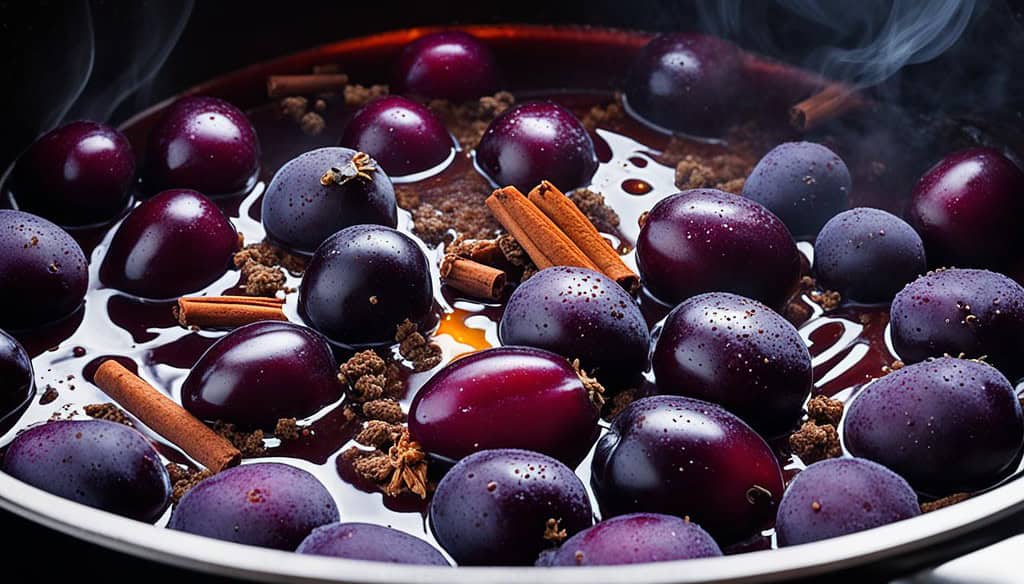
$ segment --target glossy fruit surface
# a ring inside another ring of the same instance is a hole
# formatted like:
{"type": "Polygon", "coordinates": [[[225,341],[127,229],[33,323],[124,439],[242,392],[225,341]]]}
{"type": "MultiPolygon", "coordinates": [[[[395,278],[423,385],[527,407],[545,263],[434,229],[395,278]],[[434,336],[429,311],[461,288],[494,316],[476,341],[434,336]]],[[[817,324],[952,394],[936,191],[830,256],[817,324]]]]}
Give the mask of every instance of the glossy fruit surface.
{"type": "Polygon", "coordinates": [[[328,238],[315,252],[307,267],[299,292],[299,310],[306,322],[336,344],[352,347],[394,344],[395,328],[406,319],[417,322],[427,316],[432,306],[433,296],[428,261],[416,243],[408,236],[388,227],[369,225],[357,225],[343,230],[328,238]]]}
{"type": "Polygon", "coordinates": [[[316,528],[339,520],[338,508],[325,487],[310,473],[288,465],[277,463],[257,463],[227,469],[201,482],[190,490],[175,507],[168,524],[168,528],[222,540],[263,547],[292,551],[316,528]]]}
{"type": "Polygon", "coordinates": [[[649,42],[640,52],[632,65],[625,84],[625,98],[630,109],[650,123],[671,131],[697,135],[719,135],[732,120],[730,115],[742,86],[740,54],[736,46],[722,39],[694,33],[673,33],[660,35],[649,42]]]}
{"type": "Polygon", "coordinates": [[[591,483],[604,517],[640,512],[662,513],[689,518],[712,534],[719,543],[726,544],[744,539],[771,525],[783,492],[781,469],[772,450],[758,434],[737,417],[714,404],[677,396],[653,396],[634,402],[614,418],[608,432],[598,441],[592,465],[591,483]]]}
{"type": "Polygon", "coordinates": [[[660,393],[682,395],[716,403],[743,419],[764,436],[775,437],[792,429],[801,415],[812,385],[811,359],[807,347],[793,325],[763,304],[734,294],[709,292],[684,301],[668,315],[654,350],[652,362],[660,393]]]}
{"type": "Polygon", "coordinates": [[[449,158],[454,148],[453,139],[441,121],[425,106],[399,96],[389,96],[370,102],[357,111],[346,127],[340,142],[341,146],[366,153],[373,157],[390,176],[399,177],[423,172],[436,167],[449,158]]]}
{"type": "Polygon", "coordinates": [[[852,184],[850,172],[842,159],[826,146],[812,142],[788,142],[775,147],[760,160],[745,182],[741,194],[762,204],[780,218],[795,236],[813,237],[827,221],[848,207],[852,184]]]}
{"type": "Polygon", "coordinates": [[[984,363],[947,357],[907,366],[883,377],[864,388],[848,407],[844,420],[844,444],[852,454],[880,463],[902,476],[918,491],[937,496],[976,489],[990,485],[1011,469],[1024,441],[1024,418],[1012,386],[997,370],[984,363]]]}
{"type": "Polygon", "coordinates": [[[358,224],[376,224],[395,228],[397,224],[397,209],[394,191],[390,179],[373,160],[358,156],[358,152],[345,148],[331,147],[317,149],[301,154],[281,167],[268,185],[262,201],[262,221],[270,238],[290,249],[305,254],[311,254],[328,237],[341,229],[358,224]],[[326,174],[330,174],[326,186],[322,182],[326,174]]]}
{"type": "Polygon", "coordinates": [[[396,61],[392,75],[391,91],[395,93],[460,101],[474,99],[494,93],[498,87],[497,65],[493,54],[489,47],[472,35],[461,31],[452,30],[428,34],[406,45],[396,61]]]}
{"type": "Polygon", "coordinates": [[[604,383],[630,380],[646,369],[651,339],[650,332],[637,304],[621,286],[603,274],[583,268],[571,267],[554,267],[540,271],[516,288],[506,305],[499,328],[501,344],[538,347],[555,352],[571,360],[579,359],[584,370],[604,383]]]}
{"type": "Polygon", "coordinates": [[[788,487],[779,506],[776,528],[780,546],[796,545],[826,539],[877,527],[919,515],[920,509],[916,493],[904,479],[884,466],[865,459],[853,458],[836,458],[814,463],[798,474],[788,487]]]}
{"type": "Polygon", "coordinates": [[[579,376],[564,357],[542,350],[523,347],[499,347],[478,352],[454,361],[436,374],[419,390],[410,408],[409,426],[412,436],[430,453],[456,461],[476,451],[499,448],[520,448],[544,453],[572,466],[579,464],[597,438],[598,410],[579,376]]]}
{"type": "Polygon", "coordinates": [[[968,267],[999,268],[1020,257],[1024,234],[1017,219],[1024,214],[1024,172],[998,151],[988,148],[972,148],[950,154],[924,174],[914,189],[908,213],[909,220],[924,240],[929,260],[934,267],[968,267]]]}
{"type": "Polygon", "coordinates": [[[587,185],[597,168],[597,160],[592,140],[580,121],[568,110],[554,103],[534,101],[521,104],[507,110],[493,120],[481,139],[476,151],[476,161],[480,169],[498,186],[514,186],[525,194],[546,179],[564,192],[587,185]]]}
{"type": "Polygon", "coordinates": [[[636,249],[638,266],[645,285],[652,294],[664,302],[673,305],[703,292],[730,292],[758,300],[773,308],[780,308],[796,286],[800,269],[800,257],[795,244],[784,224],[763,206],[748,199],[713,189],[694,189],[675,194],[657,203],[650,211],[639,235],[636,249]]]}
{"type": "Polygon", "coordinates": [[[0,284],[0,302],[11,308],[0,315],[0,328],[15,331],[34,327],[61,319],[76,311],[81,305],[88,287],[88,261],[81,247],[68,233],[48,220],[25,212],[0,209],[0,284]]]}
{"type": "Polygon", "coordinates": [[[542,555],[538,565],[552,566],[621,565],[719,556],[723,553],[712,537],[697,524],[675,516],[651,513],[637,513],[612,518],[602,521],[570,538],[556,550],[542,555]]]}
{"type": "Polygon", "coordinates": [[[136,296],[153,299],[165,299],[196,291],[211,283],[226,272],[239,245],[238,235],[232,223],[214,203],[202,194],[191,190],[174,189],[163,192],[139,205],[124,219],[113,236],[100,268],[100,278],[104,284],[136,296]]]}
{"type": "Polygon", "coordinates": [[[254,323],[237,329],[221,338],[203,354],[185,379],[181,392],[183,406],[200,419],[225,421],[247,428],[273,429],[280,418],[304,418],[342,397],[343,388],[337,379],[337,366],[330,345],[322,336],[309,328],[286,322],[268,321],[254,323]]]}
{"type": "Polygon", "coordinates": [[[211,195],[234,193],[249,188],[254,182],[259,166],[260,147],[255,130],[245,114],[235,106],[216,97],[191,96],[180,99],[167,108],[161,119],[151,131],[148,139],[143,173],[145,186],[152,192],[175,188],[192,189],[211,195]]]}
{"type": "Polygon", "coordinates": [[[296,551],[301,554],[328,556],[359,560],[405,564],[450,566],[450,564],[438,550],[423,540],[398,530],[378,525],[363,523],[335,523],[316,528],[310,535],[303,540],[296,551]]]}
{"type": "Polygon", "coordinates": [[[8,424],[13,422],[12,418],[23,411],[35,394],[34,374],[31,360],[24,348],[17,340],[4,331],[0,329],[0,431],[6,428],[8,424]]]}
{"type": "Polygon", "coordinates": [[[916,362],[946,354],[973,358],[984,357],[1013,380],[1024,374],[1024,361],[1020,358],[1024,351],[1024,288],[1004,275],[983,270],[967,269],[949,269],[930,273],[914,281],[897,294],[891,306],[891,335],[894,348],[904,362],[916,362]]]}
{"type": "Polygon", "coordinates": [[[142,434],[126,425],[100,420],[59,420],[34,426],[20,433],[7,449],[3,461],[3,471],[22,481],[58,496],[119,515],[145,522],[153,522],[161,516],[169,504],[171,491],[170,479],[158,453],[142,434]]]}
{"type": "Polygon", "coordinates": [[[551,519],[570,536],[592,525],[592,511],[585,488],[573,471],[551,457],[524,450],[501,449],[478,452],[463,459],[450,470],[439,483],[430,504],[429,521],[437,542],[461,565],[531,565],[542,550],[554,544],[544,538],[551,519]]]}
{"type": "Polygon", "coordinates": [[[45,217],[61,225],[82,225],[101,222],[112,219],[127,205],[135,175],[135,158],[130,144],[123,134],[108,125],[87,121],[76,121],[60,127],[44,135],[34,142],[17,161],[13,175],[14,197],[20,209],[45,217]]]}
{"type": "Polygon", "coordinates": [[[819,233],[814,246],[814,268],[820,285],[826,289],[838,291],[843,298],[866,303],[888,302],[907,284],[926,272],[927,266],[923,242],[914,229],[900,218],[885,211],[869,208],[855,208],[841,213],[828,221],[819,233]]]}

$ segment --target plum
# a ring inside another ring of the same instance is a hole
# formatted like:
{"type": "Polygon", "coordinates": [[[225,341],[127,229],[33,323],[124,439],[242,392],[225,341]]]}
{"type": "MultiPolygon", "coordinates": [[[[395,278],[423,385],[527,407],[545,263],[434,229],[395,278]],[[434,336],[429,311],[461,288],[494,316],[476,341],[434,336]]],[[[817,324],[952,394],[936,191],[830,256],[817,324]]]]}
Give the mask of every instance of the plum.
{"type": "Polygon", "coordinates": [[[172,513],[168,528],[231,542],[290,551],[295,549],[315,528],[339,521],[339,511],[329,492],[311,473],[292,466],[279,463],[257,463],[230,468],[202,481],[185,494],[172,513]]]}
{"type": "Polygon", "coordinates": [[[370,102],[357,111],[347,125],[340,141],[341,146],[366,153],[378,162],[390,176],[399,177],[416,174],[435,168],[451,156],[455,146],[453,138],[443,124],[427,107],[399,96],[390,96],[370,102]]]}
{"type": "Polygon", "coordinates": [[[296,551],[301,554],[338,557],[349,559],[406,564],[450,566],[450,564],[438,550],[423,540],[392,528],[366,523],[335,523],[315,528],[310,535],[303,540],[296,551]]]}
{"type": "Polygon", "coordinates": [[[480,451],[461,460],[440,481],[430,503],[429,518],[431,528],[439,544],[461,565],[531,565],[543,549],[590,526],[594,520],[586,489],[572,470],[553,458],[534,452],[512,449],[480,451]]]}
{"type": "Polygon", "coordinates": [[[488,46],[472,35],[457,29],[427,34],[406,45],[398,56],[393,69],[391,89],[394,93],[415,95],[433,99],[470,100],[493,94],[498,88],[498,70],[494,55],[488,46]]]}
{"type": "Polygon", "coordinates": [[[904,367],[879,379],[863,388],[848,407],[844,420],[844,444],[851,454],[878,462],[904,477],[917,491],[936,496],[977,489],[991,485],[1014,467],[1024,439],[1024,417],[1012,386],[996,369],[982,362],[944,357],[904,367]]]}
{"type": "Polygon", "coordinates": [[[765,436],[776,437],[792,429],[803,412],[803,405],[810,393],[813,379],[810,354],[798,332],[787,320],[761,303],[730,293],[709,293],[690,298],[675,308],[666,319],[652,358],[659,393],[682,395],[716,403],[737,415],[765,436]]]}
{"type": "Polygon", "coordinates": [[[99,420],[59,420],[34,426],[20,433],[9,446],[3,459],[2,471],[22,481],[58,496],[119,515],[145,522],[154,522],[163,514],[170,502],[171,488],[169,476],[157,451],[140,432],[123,424],[99,420]]]}
{"type": "Polygon", "coordinates": [[[697,524],[675,516],[652,513],[636,513],[610,518],[575,535],[555,550],[542,555],[538,565],[557,566],[617,565],[679,560],[721,556],[722,552],[713,538],[697,524]]]}
{"type": "Polygon", "coordinates": [[[0,329],[0,431],[4,431],[15,416],[23,412],[35,394],[36,389],[32,364],[29,356],[22,345],[13,337],[0,329]]]}

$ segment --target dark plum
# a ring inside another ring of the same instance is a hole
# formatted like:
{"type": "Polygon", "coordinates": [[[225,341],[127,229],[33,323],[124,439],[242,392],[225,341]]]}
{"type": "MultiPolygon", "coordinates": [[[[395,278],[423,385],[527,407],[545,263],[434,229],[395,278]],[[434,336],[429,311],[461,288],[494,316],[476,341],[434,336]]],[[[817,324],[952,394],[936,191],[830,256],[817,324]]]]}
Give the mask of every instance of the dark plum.
{"type": "Polygon", "coordinates": [[[542,555],[538,565],[557,566],[616,565],[668,561],[721,556],[722,552],[713,538],[697,524],[675,516],[651,513],[637,513],[612,518],[602,521],[570,538],[556,550],[542,555]]]}
{"type": "Polygon", "coordinates": [[[922,239],[911,226],[898,217],[882,210],[869,208],[855,208],[838,214],[826,223],[819,233],[814,245],[814,268],[819,282],[824,288],[840,292],[843,298],[865,303],[889,302],[904,286],[928,270],[922,239]]]}
{"type": "Polygon", "coordinates": [[[31,360],[24,348],[16,339],[0,329],[0,432],[5,431],[15,416],[21,413],[27,406],[35,394],[36,389],[34,379],[34,374],[31,360]]]}
{"type": "Polygon", "coordinates": [[[668,315],[655,347],[652,360],[659,393],[682,395],[719,404],[744,420],[764,436],[776,437],[792,429],[803,412],[803,405],[810,393],[813,379],[810,354],[798,332],[787,320],[761,303],[729,293],[707,293],[685,300],[668,315]]]}
{"type": "Polygon", "coordinates": [[[779,464],[772,450],[758,434],[740,419],[715,404],[678,396],[654,396],[635,401],[613,419],[609,430],[598,442],[593,459],[591,483],[604,517],[640,512],[662,513],[689,518],[711,533],[720,544],[728,544],[744,539],[771,525],[783,492],[783,481],[779,464]]]}
{"type": "Polygon", "coordinates": [[[347,125],[340,141],[341,146],[366,153],[375,159],[390,176],[399,177],[420,173],[435,168],[451,156],[455,145],[452,137],[441,121],[425,106],[399,96],[389,96],[369,103],[357,111],[347,125]]]}
{"type": "Polygon", "coordinates": [[[341,397],[343,389],[337,379],[337,366],[329,343],[319,334],[309,328],[286,322],[268,321],[255,323],[237,329],[220,339],[203,354],[190,371],[181,389],[182,402],[185,408],[200,419],[231,422],[245,428],[273,429],[278,420],[284,418],[305,418],[341,397]]]}
{"type": "Polygon", "coordinates": [[[78,421],[60,420],[31,427],[18,435],[8,448],[3,459],[3,471],[22,481],[58,496],[119,515],[146,522],[156,521],[169,506],[171,491],[170,479],[159,454],[140,432],[123,424],[99,420],[78,421]]]}
{"type": "Polygon", "coordinates": [[[299,310],[306,322],[336,344],[351,348],[393,344],[397,326],[407,319],[415,323],[428,317],[433,301],[433,290],[428,261],[419,247],[409,236],[389,227],[369,225],[357,225],[339,231],[321,244],[309,262],[299,289],[299,310]]]}
{"type": "Polygon", "coordinates": [[[988,148],[970,148],[949,155],[924,174],[915,187],[908,212],[909,221],[922,236],[932,265],[937,267],[955,265],[959,267],[1002,268],[1021,256],[1021,249],[1024,244],[1024,232],[1019,227],[1018,218],[1024,215],[1024,172],[998,151],[988,148]]]}
{"type": "Polygon", "coordinates": [[[465,32],[453,30],[427,34],[408,44],[397,58],[392,75],[391,89],[393,93],[417,95],[424,97],[461,101],[474,99],[494,93],[498,87],[497,65],[491,49],[477,38],[465,32]]]}
{"type": "Polygon", "coordinates": [[[944,357],[907,366],[877,380],[864,388],[849,405],[844,420],[844,444],[851,454],[878,462],[902,476],[919,492],[939,496],[986,487],[1005,475],[1014,465],[1024,439],[1024,417],[1012,386],[1002,374],[983,362],[944,357]]]}
{"type": "Polygon", "coordinates": [[[481,351],[454,361],[433,376],[418,392],[410,408],[409,425],[411,435],[429,453],[446,458],[456,460],[481,450],[500,448],[520,448],[544,453],[572,466],[579,464],[595,441],[598,433],[598,409],[581,378],[564,357],[540,349],[521,347],[501,347],[481,351]]]}
{"type": "Polygon", "coordinates": [[[20,330],[35,327],[64,318],[74,312],[81,306],[89,284],[88,261],[81,247],[67,232],[46,219],[21,211],[0,209],[0,280],[0,303],[13,308],[0,315],[0,327],[10,330],[20,330]]]}
{"type": "Polygon", "coordinates": [[[775,309],[780,308],[795,289],[800,273],[800,256],[795,243],[784,224],[763,206],[748,199],[713,189],[693,189],[673,195],[657,203],[647,215],[636,244],[636,256],[639,269],[648,290],[661,301],[673,305],[703,292],[731,292],[760,301],[775,309]]]}
{"type": "Polygon", "coordinates": [[[499,337],[503,345],[521,345],[547,349],[570,359],[580,359],[583,369],[604,383],[628,382],[646,369],[651,340],[650,332],[636,302],[621,286],[603,274],[583,268],[571,267],[555,267],[540,271],[518,287],[507,302],[499,328],[499,337]]]}
{"type": "Polygon", "coordinates": [[[260,149],[255,129],[244,113],[232,104],[217,98],[201,96],[183,97],[170,105],[150,133],[147,141],[143,175],[145,185],[152,192],[175,188],[193,189],[212,195],[235,193],[249,188],[255,181],[259,167],[260,149]]]}
{"type": "Polygon", "coordinates": [[[920,508],[917,496],[906,480],[885,467],[869,460],[856,458],[826,459],[811,465],[797,475],[788,487],[779,506],[776,524],[776,531],[780,546],[798,545],[862,531],[920,515],[920,508]]]}
{"type": "Polygon", "coordinates": [[[19,208],[44,217],[63,225],[82,225],[103,222],[113,218],[127,206],[131,187],[135,177],[135,158],[130,144],[125,136],[115,129],[104,124],[87,121],[76,121],[60,127],[42,136],[32,144],[18,160],[13,172],[13,194],[19,208]]]}
{"type": "Polygon", "coordinates": [[[347,148],[331,147],[313,150],[302,154],[291,160],[277,171],[267,188],[262,201],[262,221],[271,239],[296,252],[310,254],[328,237],[341,229],[358,224],[376,224],[391,227],[397,227],[397,209],[394,191],[390,179],[368,155],[347,148]]]}
{"type": "Polygon", "coordinates": [[[742,67],[740,51],[732,43],[715,37],[692,33],[673,33],[656,36],[639,52],[632,65],[625,83],[624,98],[630,110],[648,122],[667,130],[696,135],[720,135],[732,120],[731,115],[742,87],[742,67]]]}
{"type": "Polygon", "coordinates": [[[151,299],[165,299],[196,291],[213,282],[228,270],[234,253],[239,247],[238,235],[232,223],[212,201],[197,191],[174,189],[162,192],[136,207],[117,228],[100,267],[100,279],[104,284],[139,297],[151,299]]]}
{"type": "Polygon", "coordinates": [[[891,307],[891,334],[894,349],[904,362],[916,362],[946,354],[978,358],[983,356],[1013,380],[1024,374],[1024,362],[1020,358],[1024,351],[1024,287],[1002,274],[977,269],[948,269],[929,273],[908,285],[896,295],[891,307]]]}
{"type": "Polygon", "coordinates": [[[493,120],[481,139],[476,151],[476,164],[498,186],[513,186],[526,193],[546,179],[564,192],[587,185],[598,167],[593,141],[580,121],[569,110],[550,102],[527,102],[505,111],[493,120]]]}
{"type": "Polygon", "coordinates": [[[793,235],[801,237],[814,237],[828,220],[847,208],[852,187],[851,175],[844,161],[829,148],[815,142],[791,142],[777,145],[760,160],[744,183],[742,195],[763,205],[779,217],[793,235]]]}
{"type": "Polygon", "coordinates": [[[301,554],[327,556],[358,560],[406,564],[450,566],[450,564],[438,550],[423,540],[398,530],[378,525],[363,523],[335,523],[318,527],[307,537],[301,543],[296,551],[301,554]]]}
{"type": "Polygon", "coordinates": [[[461,565],[531,565],[543,549],[552,545],[554,532],[562,529],[569,537],[593,524],[592,511],[586,489],[572,470],[556,460],[545,455],[529,451],[512,449],[483,450],[462,459],[440,481],[430,503],[429,518],[431,528],[439,544],[461,565]]]}
{"type": "Polygon", "coordinates": [[[168,524],[168,528],[222,540],[249,545],[293,551],[315,528],[339,521],[339,510],[327,489],[312,475],[306,471],[281,463],[256,463],[228,469],[202,481],[185,494],[173,511],[168,524]]]}

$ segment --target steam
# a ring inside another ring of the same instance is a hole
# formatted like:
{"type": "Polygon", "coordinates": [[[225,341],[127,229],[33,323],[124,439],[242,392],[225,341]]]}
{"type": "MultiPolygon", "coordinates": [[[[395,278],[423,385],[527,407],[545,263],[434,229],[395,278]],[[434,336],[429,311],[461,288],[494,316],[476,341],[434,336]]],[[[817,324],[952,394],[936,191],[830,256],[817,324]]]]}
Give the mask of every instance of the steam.
{"type": "MultiPolygon", "coordinates": [[[[861,88],[876,85],[895,75],[903,66],[930,61],[941,55],[957,41],[968,26],[975,11],[975,0],[859,0],[855,2],[824,0],[775,0],[793,16],[811,25],[826,28],[829,36],[842,44],[820,47],[806,56],[803,66],[819,71],[828,77],[847,81],[861,88]]],[[[700,23],[705,30],[729,38],[741,38],[752,49],[776,53],[776,34],[756,18],[756,12],[764,9],[764,5],[745,5],[743,0],[701,0],[699,7],[700,23]]]]}

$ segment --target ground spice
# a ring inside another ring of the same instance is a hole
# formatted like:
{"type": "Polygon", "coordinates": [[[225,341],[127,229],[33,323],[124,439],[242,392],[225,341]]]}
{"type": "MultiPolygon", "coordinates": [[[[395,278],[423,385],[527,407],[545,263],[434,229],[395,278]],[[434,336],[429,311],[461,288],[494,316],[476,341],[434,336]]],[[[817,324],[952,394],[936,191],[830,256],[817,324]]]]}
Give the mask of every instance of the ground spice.
{"type": "Polygon", "coordinates": [[[181,499],[189,491],[195,486],[207,478],[211,477],[214,473],[206,469],[198,470],[174,463],[168,463],[166,466],[170,476],[172,487],[171,502],[176,505],[181,499]]]}
{"type": "Polygon", "coordinates": [[[842,455],[839,437],[835,427],[830,424],[819,425],[813,421],[806,421],[800,429],[789,437],[789,444],[793,454],[797,455],[806,465],[829,458],[836,458],[842,455]]]}
{"type": "Polygon", "coordinates": [[[397,327],[395,339],[399,344],[399,354],[405,359],[411,362],[414,371],[419,372],[428,370],[439,364],[443,357],[441,347],[437,344],[428,340],[425,335],[419,332],[417,325],[407,319],[397,327]]]}
{"type": "Polygon", "coordinates": [[[264,431],[259,429],[249,432],[238,430],[234,424],[221,421],[215,421],[212,427],[213,432],[225,439],[241,452],[243,457],[255,457],[260,456],[266,453],[266,448],[264,444],[264,431]]]}
{"type": "Polygon", "coordinates": [[[920,505],[922,513],[927,513],[950,506],[968,499],[972,496],[970,493],[962,492],[961,493],[957,493],[929,502],[921,503],[920,505]]]}
{"type": "Polygon", "coordinates": [[[124,410],[112,403],[102,403],[100,404],[92,404],[84,406],[83,411],[86,415],[92,418],[109,421],[122,424],[130,427],[134,427],[134,423],[124,410]]]}
{"type": "Polygon", "coordinates": [[[274,432],[274,436],[282,440],[298,440],[303,434],[304,428],[300,426],[295,418],[282,418],[277,421],[274,432]]]}

